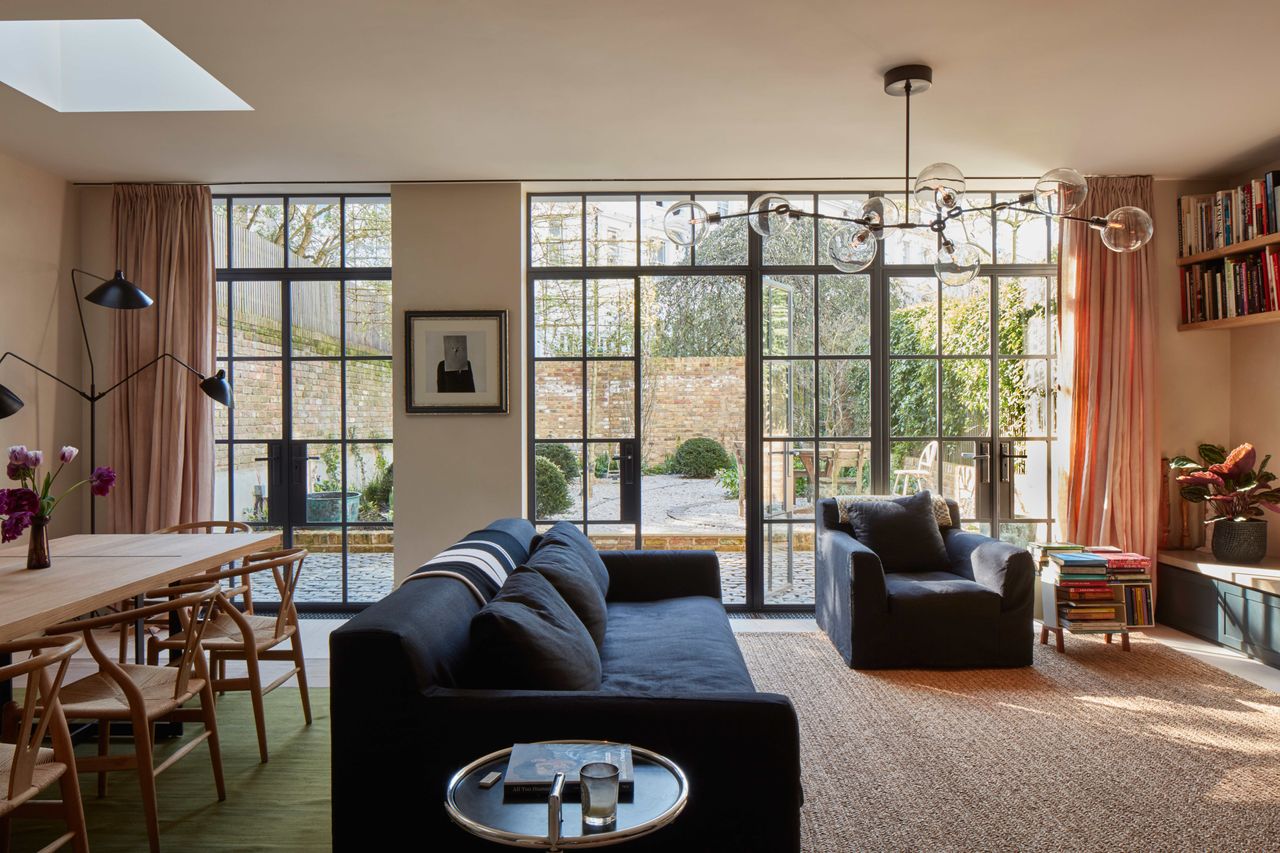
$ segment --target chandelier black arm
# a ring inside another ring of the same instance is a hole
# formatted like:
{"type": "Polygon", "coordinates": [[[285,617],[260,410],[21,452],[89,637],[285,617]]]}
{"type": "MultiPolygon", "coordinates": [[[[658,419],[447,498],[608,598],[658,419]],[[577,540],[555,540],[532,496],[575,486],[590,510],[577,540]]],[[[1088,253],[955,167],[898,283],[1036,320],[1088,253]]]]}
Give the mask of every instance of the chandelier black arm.
{"type": "Polygon", "coordinates": [[[64,380],[59,377],[17,354],[11,351],[7,351],[2,355],[0,355],[0,363],[6,358],[12,357],[25,364],[42,374],[75,392],[83,398],[91,401],[92,397],[88,393],[64,380]]]}

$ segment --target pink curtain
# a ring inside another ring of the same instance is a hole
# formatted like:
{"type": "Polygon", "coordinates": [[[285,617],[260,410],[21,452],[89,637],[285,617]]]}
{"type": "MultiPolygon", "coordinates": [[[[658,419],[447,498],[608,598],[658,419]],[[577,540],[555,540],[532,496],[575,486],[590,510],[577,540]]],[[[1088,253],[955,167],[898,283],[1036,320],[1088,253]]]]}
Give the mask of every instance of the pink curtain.
{"type": "MultiPolygon", "coordinates": [[[[1069,222],[1063,224],[1060,258],[1059,459],[1064,460],[1059,505],[1063,536],[1080,544],[1107,544],[1155,557],[1158,540],[1158,508],[1161,477],[1156,418],[1156,291],[1151,272],[1151,244],[1134,253],[1114,253],[1104,246],[1097,231],[1083,223],[1069,222]]],[[[1104,216],[1119,206],[1136,206],[1152,212],[1151,177],[1090,177],[1089,192],[1081,216],[1104,216]]]]}
{"type": "MultiPolygon", "coordinates": [[[[148,309],[118,311],[115,326],[114,377],[119,379],[162,353],[170,353],[206,376],[214,371],[214,277],[211,194],[208,187],[188,185],[117,185],[114,189],[112,214],[117,268],[156,300],[148,309]]],[[[116,532],[147,532],[171,524],[207,519],[211,516],[213,472],[212,401],[199,390],[198,378],[167,358],[112,393],[112,439],[109,460],[119,475],[118,489],[111,499],[111,528],[116,532]]]]}

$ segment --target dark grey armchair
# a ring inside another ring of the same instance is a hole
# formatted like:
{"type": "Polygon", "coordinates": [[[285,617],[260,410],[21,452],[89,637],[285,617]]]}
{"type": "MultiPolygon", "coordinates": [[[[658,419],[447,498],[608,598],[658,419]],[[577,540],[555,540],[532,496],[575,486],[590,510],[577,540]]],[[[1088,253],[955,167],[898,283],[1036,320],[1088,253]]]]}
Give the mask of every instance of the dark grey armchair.
{"type": "Polygon", "coordinates": [[[816,619],[850,667],[861,669],[927,667],[1001,667],[1024,666],[1032,664],[1034,568],[1030,554],[1022,548],[960,529],[958,504],[948,500],[953,525],[941,531],[950,565],[947,571],[902,571],[885,573],[879,557],[854,537],[850,526],[840,523],[835,499],[820,499],[817,509],[816,619]]]}

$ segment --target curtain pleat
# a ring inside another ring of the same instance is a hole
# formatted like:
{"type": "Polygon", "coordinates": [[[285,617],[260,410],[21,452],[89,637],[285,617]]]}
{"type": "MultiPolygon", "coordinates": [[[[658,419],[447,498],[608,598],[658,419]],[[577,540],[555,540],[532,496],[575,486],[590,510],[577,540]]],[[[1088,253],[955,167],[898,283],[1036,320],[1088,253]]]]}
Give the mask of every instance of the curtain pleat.
{"type": "MultiPolygon", "coordinates": [[[[170,353],[206,376],[214,371],[214,277],[211,194],[207,185],[115,185],[112,214],[117,268],[156,300],[148,309],[118,311],[115,324],[114,376],[118,380],[162,353],[170,353]]],[[[164,526],[209,518],[213,502],[213,444],[212,401],[199,390],[198,378],[167,358],[112,393],[112,436],[110,461],[120,478],[111,502],[111,530],[122,533],[148,532],[164,526]]]]}
{"type": "MultiPolygon", "coordinates": [[[[1155,558],[1158,540],[1158,504],[1161,476],[1156,417],[1156,288],[1151,275],[1150,244],[1135,253],[1114,253],[1104,246],[1097,232],[1084,223],[1066,222],[1063,226],[1060,258],[1059,459],[1065,460],[1063,481],[1059,485],[1062,532],[1066,539],[1084,544],[1109,544],[1155,558]]],[[[1152,187],[1150,176],[1089,178],[1089,193],[1080,216],[1104,216],[1120,206],[1134,206],[1151,211],[1152,187]]]]}

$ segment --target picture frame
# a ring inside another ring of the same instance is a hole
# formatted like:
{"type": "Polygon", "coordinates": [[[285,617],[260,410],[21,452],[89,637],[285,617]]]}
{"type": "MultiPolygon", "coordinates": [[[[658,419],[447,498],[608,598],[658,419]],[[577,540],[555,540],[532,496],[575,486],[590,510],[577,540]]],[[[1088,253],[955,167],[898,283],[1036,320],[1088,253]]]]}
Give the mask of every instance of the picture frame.
{"type": "Polygon", "coordinates": [[[405,312],[405,411],[410,414],[506,414],[508,410],[507,310],[418,310],[405,312]]]}

